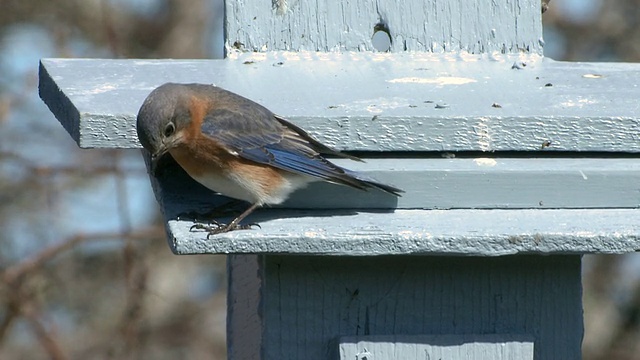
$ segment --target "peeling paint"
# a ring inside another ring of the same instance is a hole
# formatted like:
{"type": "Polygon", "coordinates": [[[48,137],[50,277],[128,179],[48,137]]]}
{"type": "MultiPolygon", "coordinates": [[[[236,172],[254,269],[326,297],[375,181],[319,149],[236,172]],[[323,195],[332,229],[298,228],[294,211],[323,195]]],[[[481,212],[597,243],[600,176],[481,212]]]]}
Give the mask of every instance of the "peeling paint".
{"type": "Polygon", "coordinates": [[[477,158],[473,161],[477,164],[475,165],[486,167],[492,167],[497,165],[497,161],[495,159],[491,158],[477,158]]]}
{"type": "Polygon", "coordinates": [[[597,100],[584,98],[580,98],[576,100],[570,100],[562,102],[559,105],[562,107],[583,107],[584,105],[588,105],[597,104],[598,102],[597,100]]]}
{"type": "Polygon", "coordinates": [[[584,180],[588,180],[588,178],[586,174],[581,170],[579,170],[580,175],[581,175],[584,180]]]}
{"type": "Polygon", "coordinates": [[[440,86],[449,85],[462,85],[477,82],[477,80],[469,78],[457,77],[442,77],[432,78],[410,77],[406,77],[402,78],[398,78],[389,80],[386,82],[393,83],[410,83],[431,84],[435,84],[440,86]]]}
{"type": "Polygon", "coordinates": [[[490,127],[489,125],[490,119],[485,117],[480,117],[474,129],[477,136],[477,143],[481,151],[490,151],[492,142],[490,131],[490,127]]]}
{"type": "Polygon", "coordinates": [[[118,86],[111,84],[104,84],[98,88],[94,88],[86,91],[86,94],[98,94],[115,90],[119,87],[118,86]]]}
{"type": "Polygon", "coordinates": [[[375,99],[361,100],[357,101],[347,104],[342,104],[338,106],[343,107],[349,110],[357,111],[363,108],[368,112],[374,114],[380,114],[385,110],[401,108],[405,108],[410,105],[408,100],[404,98],[397,97],[389,98],[380,97],[375,99]]]}

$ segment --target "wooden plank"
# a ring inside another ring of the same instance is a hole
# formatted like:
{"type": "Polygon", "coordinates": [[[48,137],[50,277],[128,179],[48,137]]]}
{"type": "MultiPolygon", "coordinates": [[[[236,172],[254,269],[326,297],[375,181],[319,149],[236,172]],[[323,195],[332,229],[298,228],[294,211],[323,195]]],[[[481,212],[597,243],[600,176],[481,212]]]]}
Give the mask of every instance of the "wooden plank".
{"type": "MultiPolygon", "coordinates": [[[[640,161],[635,158],[514,158],[395,158],[391,159],[368,159],[363,163],[342,159],[333,159],[338,165],[358,171],[382,182],[396,186],[404,190],[405,194],[399,198],[377,190],[362,191],[343,186],[320,182],[314,183],[292,194],[289,200],[275,207],[293,209],[462,209],[466,208],[487,209],[519,209],[523,208],[544,209],[567,208],[636,208],[640,206],[640,161]]],[[[157,191],[162,192],[161,204],[166,207],[165,213],[170,217],[183,212],[194,211],[205,211],[222,201],[214,192],[199,185],[171,160],[167,158],[166,171],[162,172],[156,185],[157,191]]]]}
{"type": "Polygon", "coordinates": [[[371,40],[377,25],[382,24],[390,35],[391,44],[390,51],[468,52],[473,53],[496,52],[516,53],[526,51],[541,53],[543,45],[540,0],[488,1],[387,0],[313,1],[279,0],[270,1],[248,0],[242,2],[226,1],[225,37],[228,50],[239,48],[247,51],[300,50],[331,51],[370,51],[375,50],[371,40]]]}
{"type": "Polygon", "coordinates": [[[190,231],[192,220],[168,219],[168,232],[171,249],[178,254],[252,254],[256,253],[269,254],[310,254],[364,256],[419,254],[497,256],[524,253],[551,254],[578,254],[589,253],[620,254],[640,250],[640,209],[598,209],[572,210],[568,209],[528,210],[397,210],[392,212],[343,210],[280,210],[270,209],[256,212],[248,221],[259,223],[262,228],[216,235],[207,240],[205,233],[190,231]]]}
{"type": "Polygon", "coordinates": [[[640,65],[608,63],[562,63],[533,56],[501,55],[459,55],[412,53],[381,54],[363,53],[279,53],[238,53],[225,60],[108,60],[50,59],[42,60],[40,71],[40,96],[81,147],[139,147],[135,130],[135,116],[142,101],[152,89],[167,81],[212,83],[253,99],[308,130],[319,140],[342,149],[369,151],[539,151],[549,142],[543,151],[581,151],[640,152],[640,119],[640,65]],[[514,61],[525,61],[528,65],[521,70],[511,69],[514,61]]]}
{"type": "Polygon", "coordinates": [[[228,201],[195,183],[173,161],[168,163],[159,178],[151,177],[166,220],[169,238],[173,251],[180,254],[209,253],[290,253],[344,255],[418,254],[427,253],[493,256],[525,252],[546,253],[624,253],[640,250],[640,234],[637,183],[638,163],[633,159],[496,159],[495,168],[478,164],[491,163],[492,159],[421,159],[409,160],[372,159],[370,163],[351,166],[372,176],[406,187],[407,193],[400,199],[376,192],[362,192],[344,187],[318,183],[296,193],[283,206],[308,208],[308,210],[262,209],[249,218],[247,222],[258,222],[263,228],[218,235],[207,241],[204,234],[188,230],[194,223],[188,212],[205,212],[228,201]],[[464,210],[459,207],[475,203],[489,208],[510,205],[505,199],[521,205],[526,198],[533,210],[464,210]],[[393,210],[413,204],[423,208],[445,206],[456,210],[393,210]],[[593,209],[551,209],[559,204],[566,206],[571,203],[578,207],[587,205],[600,207],[593,209]],[[614,207],[612,199],[617,199],[617,206],[628,205],[630,209],[604,209],[614,207]],[[317,210],[322,207],[334,209],[317,210]]]}
{"type": "Polygon", "coordinates": [[[368,163],[356,163],[346,160],[335,160],[338,164],[365,173],[374,178],[407,191],[400,199],[378,191],[363,192],[340,186],[324,183],[318,183],[300,191],[280,207],[287,208],[349,208],[448,209],[457,208],[515,209],[524,208],[546,209],[561,208],[638,208],[640,204],[640,163],[639,159],[594,158],[477,158],[441,159],[368,159],[368,163]]]}
{"type": "MultiPolygon", "coordinates": [[[[340,341],[346,337],[366,338],[381,336],[457,335],[460,342],[468,334],[500,334],[523,335],[522,340],[535,341],[534,360],[580,359],[582,335],[581,277],[580,255],[548,256],[512,256],[495,258],[419,256],[347,257],[298,256],[289,254],[262,256],[260,273],[262,277],[260,318],[262,333],[262,359],[303,359],[314,360],[337,359],[340,341]]],[[[394,359],[424,359],[428,357],[398,357],[394,359]]],[[[375,355],[367,360],[386,359],[375,355]]],[[[478,353],[465,359],[479,359],[478,353]]],[[[237,307],[228,311],[242,311],[237,307]]],[[[452,356],[441,359],[459,359],[452,356]]]]}
{"type": "Polygon", "coordinates": [[[466,334],[464,335],[412,335],[344,337],[340,339],[339,354],[341,360],[370,360],[423,359],[463,359],[486,360],[534,360],[534,342],[532,336],[496,335],[476,335],[466,334]]]}
{"type": "Polygon", "coordinates": [[[259,272],[258,256],[242,255],[232,255],[228,257],[227,266],[228,281],[227,304],[228,311],[227,322],[227,349],[230,359],[260,359],[259,355],[262,344],[262,336],[260,309],[260,297],[264,279],[259,272]]]}

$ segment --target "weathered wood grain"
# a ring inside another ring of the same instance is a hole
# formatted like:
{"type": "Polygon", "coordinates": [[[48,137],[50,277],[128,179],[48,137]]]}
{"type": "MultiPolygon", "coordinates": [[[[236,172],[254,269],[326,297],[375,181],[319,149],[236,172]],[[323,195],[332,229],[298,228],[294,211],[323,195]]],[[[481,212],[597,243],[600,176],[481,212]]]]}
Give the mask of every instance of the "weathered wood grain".
{"type": "MultiPolygon", "coordinates": [[[[390,184],[402,189],[406,192],[399,198],[377,190],[363,191],[344,186],[320,182],[313,183],[297,191],[284,203],[274,207],[295,209],[530,209],[581,208],[640,208],[640,159],[634,158],[399,158],[373,159],[362,163],[341,159],[331,159],[338,165],[358,171],[381,182],[390,184]]],[[[155,185],[158,200],[168,207],[165,212],[170,219],[181,212],[200,211],[213,208],[222,198],[193,180],[168,157],[165,171],[160,173],[155,185]]]]}
{"type": "Polygon", "coordinates": [[[353,337],[344,337],[340,339],[339,352],[339,360],[363,360],[367,359],[384,360],[409,359],[462,359],[485,360],[534,360],[534,341],[533,337],[509,335],[468,335],[397,335],[391,336],[377,335],[353,337]]]}
{"type": "Polygon", "coordinates": [[[385,27],[390,36],[392,52],[408,51],[449,52],[466,51],[472,53],[499,52],[506,53],[519,53],[523,51],[541,53],[543,48],[540,0],[475,1],[457,0],[453,1],[375,0],[329,1],[274,0],[270,1],[226,1],[225,37],[227,50],[239,48],[250,51],[299,50],[322,51],[373,51],[372,39],[374,28],[385,27]]]}
{"type": "Polygon", "coordinates": [[[303,52],[299,53],[244,53],[225,60],[104,60],[50,59],[42,60],[40,71],[40,96],[81,147],[139,147],[135,129],[135,116],[141,103],[151,90],[167,81],[212,83],[240,94],[260,103],[304,128],[320,140],[341,149],[369,151],[538,151],[547,143],[546,151],[579,151],[640,152],[640,64],[569,63],[514,55],[443,55],[408,53],[396,54],[351,53],[323,54],[303,52]],[[511,69],[514,61],[526,61],[528,65],[521,70],[511,69]]]}
{"type": "Polygon", "coordinates": [[[616,209],[498,210],[397,210],[393,212],[342,210],[280,210],[271,209],[258,212],[247,221],[259,222],[262,228],[221,234],[206,239],[206,233],[189,231],[194,222],[187,220],[168,220],[168,227],[171,247],[176,254],[202,254],[211,253],[234,254],[277,254],[286,253],[290,254],[368,256],[420,254],[497,256],[527,253],[548,254],[572,254],[595,253],[616,254],[640,251],[640,209],[616,209]]]}
{"type": "MultiPolygon", "coordinates": [[[[232,285],[244,274],[238,267],[231,268],[231,290],[237,299],[252,297],[250,301],[237,303],[229,309],[231,318],[250,309],[261,315],[249,323],[259,329],[259,338],[247,342],[265,344],[262,348],[238,348],[244,343],[242,337],[230,339],[229,359],[244,359],[248,358],[325,360],[339,358],[339,346],[353,339],[389,339],[394,334],[399,344],[404,336],[411,340],[437,335],[447,335],[451,346],[468,341],[475,335],[483,334],[505,348],[517,337],[523,340],[522,352],[511,353],[525,357],[508,357],[503,359],[531,359],[531,344],[533,340],[533,358],[537,360],[554,360],[579,359],[583,332],[580,275],[580,255],[546,256],[513,256],[496,258],[420,256],[343,257],[300,256],[289,254],[252,257],[256,263],[249,267],[262,278],[259,293],[232,285]],[[256,312],[252,305],[256,303],[261,304],[256,312]]],[[[390,357],[387,351],[366,359],[440,359],[426,356],[402,356],[390,357]]],[[[476,352],[463,359],[484,359],[481,352],[476,352]]],[[[484,349],[481,337],[476,337],[476,350],[484,349]]],[[[233,256],[239,263],[243,256],[233,256]]],[[[417,340],[414,349],[422,344],[417,340]]],[[[441,359],[460,359],[454,356],[441,359]]]]}

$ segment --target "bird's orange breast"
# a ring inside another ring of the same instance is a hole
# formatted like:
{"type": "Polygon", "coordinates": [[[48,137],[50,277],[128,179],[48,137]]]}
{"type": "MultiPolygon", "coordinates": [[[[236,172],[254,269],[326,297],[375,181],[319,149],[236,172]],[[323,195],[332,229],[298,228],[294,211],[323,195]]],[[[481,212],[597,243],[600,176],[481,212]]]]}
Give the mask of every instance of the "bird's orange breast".
{"type": "Polygon", "coordinates": [[[169,151],[181,167],[194,179],[210,189],[227,196],[255,203],[266,204],[277,204],[285,200],[289,193],[299,186],[291,186],[288,177],[297,176],[272,167],[268,165],[253,162],[232,154],[223,149],[215,146],[207,140],[194,147],[195,142],[188,146],[179,146],[169,151]]]}
{"type": "Polygon", "coordinates": [[[289,193],[307,182],[298,175],[264,164],[245,159],[213,138],[203,135],[201,131],[201,125],[206,113],[216,104],[195,98],[191,107],[191,121],[189,126],[181,131],[182,141],[170,151],[171,155],[190,176],[205,186],[224,195],[256,203],[278,204],[285,200],[289,193]]]}

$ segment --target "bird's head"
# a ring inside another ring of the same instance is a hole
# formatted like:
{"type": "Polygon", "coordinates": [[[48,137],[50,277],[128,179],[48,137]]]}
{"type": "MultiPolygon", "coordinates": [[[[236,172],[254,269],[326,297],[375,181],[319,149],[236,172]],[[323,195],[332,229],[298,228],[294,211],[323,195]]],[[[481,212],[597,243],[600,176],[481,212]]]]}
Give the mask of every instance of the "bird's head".
{"type": "Polygon", "coordinates": [[[183,142],[184,129],[188,127],[191,121],[191,117],[189,109],[191,95],[189,87],[183,84],[167,83],[152,91],[145,100],[137,115],[137,132],[138,138],[143,147],[151,154],[152,164],[152,170],[163,155],[183,142]]]}

